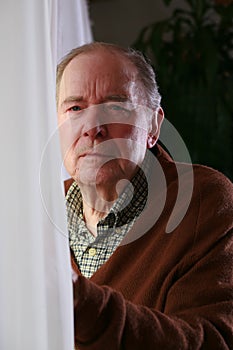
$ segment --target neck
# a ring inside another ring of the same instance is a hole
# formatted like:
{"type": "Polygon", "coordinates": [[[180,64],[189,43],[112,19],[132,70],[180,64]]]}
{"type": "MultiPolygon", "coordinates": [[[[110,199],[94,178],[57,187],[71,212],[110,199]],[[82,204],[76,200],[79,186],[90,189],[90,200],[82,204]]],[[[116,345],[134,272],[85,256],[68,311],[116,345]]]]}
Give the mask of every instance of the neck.
{"type": "Polygon", "coordinates": [[[95,236],[97,235],[97,225],[99,221],[105,218],[116,201],[127,185],[130,180],[122,179],[115,183],[110,182],[99,185],[94,185],[79,183],[79,187],[82,195],[83,203],[83,215],[86,225],[92,234],[95,236]]]}
{"type": "Polygon", "coordinates": [[[106,189],[99,186],[93,186],[80,184],[79,186],[82,194],[83,204],[83,216],[87,227],[91,233],[95,236],[97,236],[97,226],[98,222],[107,216],[111,208],[117,199],[118,197],[118,193],[112,189],[116,188],[112,185],[111,188],[106,189]]]}

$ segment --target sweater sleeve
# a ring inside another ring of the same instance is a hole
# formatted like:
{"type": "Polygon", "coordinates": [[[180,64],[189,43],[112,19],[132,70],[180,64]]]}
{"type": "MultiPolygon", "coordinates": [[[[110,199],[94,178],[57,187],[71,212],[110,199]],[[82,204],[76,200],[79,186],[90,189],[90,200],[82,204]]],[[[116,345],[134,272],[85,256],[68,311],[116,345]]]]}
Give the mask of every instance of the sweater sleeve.
{"type": "Polygon", "coordinates": [[[200,187],[200,208],[197,222],[195,243],[192,253],[193,264],[181,275],[175,280],[167,294],[163,312],[127,301],[120,292],[114,290],[107,286],[99,286],[84,277],[80,276],[74,286],[74,302],[75,342],[80,350],[102,350],[106,349],[117,350],[121,349],[134,350],[144,349],[189,350],[205,349],[210,350],[216,349],[221,350],[233,349],[233,243],[232,218],[228,213],[232,214],[232,187],[226,186],[221,189],[222,183],[217,180],[214,191],[210,181],[200,187]],[[231,203],[227,203],[226,198],[230,199],[231,203]],[[231,188],[231,194],[227,193],[231,188]]]}

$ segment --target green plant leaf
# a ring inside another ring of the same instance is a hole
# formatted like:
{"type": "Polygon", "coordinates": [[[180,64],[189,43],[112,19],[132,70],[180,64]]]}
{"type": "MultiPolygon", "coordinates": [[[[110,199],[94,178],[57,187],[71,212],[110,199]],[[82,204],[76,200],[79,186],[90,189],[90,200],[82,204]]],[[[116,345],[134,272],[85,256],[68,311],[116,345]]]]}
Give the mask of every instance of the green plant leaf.
{"type": "Polygon", "coordinates": [[[164,42],[164,34],[166,34],[169,30],[168,21],[166,20],[159,22],[154,25],[153,26],[151,31],[150,40],[150,45],[154,53],[154,54],[158,61],[159,59],[159,58],[162,46],[164,42]]]}
{"type": "Polygon", "coordinates": [[[165,5],[169,6],[172,1],[173,0],[164,0],[165,5]]]}
{"type": "Polygon", "coordinates": [[[203,74],[204,73],[207,85],[211,86],[214,82],[215,81],[218,68],[219,59],[218,48],[216,44],[216,42],[214,34],[210,29],[209,27],[202,27],[198,34],[198,41],[200,56],[200,70],[204,69],[203,70],[203,74]]]}
{"type": "MultiPolygon", "coordinates": [[[[215,167],[233,179],[233,62],[232,58],[233,44],[233,5],[217,7],[213,4],[213,0],[183,0],[189,5],[188,10],[178,8],[174,9],[172,16],[166,20],[149,25],[140,32],[138,39],[138,45],[146,52],[151,54],[156,71],[157,78],[162,96],[162,102],[166,117],[173,123],[183,138],[190,152],[193,161],[215,167]]],[[[163,0],[168,6],[173,0],[163,0]]]]}

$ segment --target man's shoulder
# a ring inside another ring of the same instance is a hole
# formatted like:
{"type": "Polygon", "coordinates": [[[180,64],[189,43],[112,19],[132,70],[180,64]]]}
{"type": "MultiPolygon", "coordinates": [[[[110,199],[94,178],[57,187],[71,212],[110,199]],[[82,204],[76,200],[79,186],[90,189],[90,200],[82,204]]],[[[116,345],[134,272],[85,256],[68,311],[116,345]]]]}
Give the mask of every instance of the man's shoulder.
{"type": "Polygon", "coordinates": [[[232,225],[233,211],[233,184],[223,173],[208,166],[196,164],[177,162],[173,160],[162,150],[158,159],[162,166],[167,183],[167,190],[176,202],[178,208],[188,207],[198,209],[199,207],[199,219],[205,220],[204,218],[218,222],[226,220],[228,225],[232,225]]]}
{"type": "Polygon", "coordinates": [[[210,242],[215,242],[227,235],[232,231],[233,225],[233,184],[224,174],[210,167],[196,164],[192,165],[193,171],[193,187],[191,204],[191,208],[194,208],[197,213],[196,222],[196,238],[198,241],[198,236],[202,243],[204,235],[210,242]]]}
{"type": "Polygon", "coordinates": [[[233,184],[224,174],[217,170],[210,167],[197,164],[193,164],[194,186],[199,189],[200,194],[203,196],[208,194],[216,197],[216,199],[218,202],[221,198],[228,202],[227,203],[232,205],[233,201],[233,184]]]}
{"type": "Polygon", "coordinates": [[[161,147],[159,147],[159,151],[157,157],[163,168],[163,170],[168,182],[173,181],[178,181],[182,182],[188,179],[193,182],[193,184],[202,188],[203,189],[207,189],[214,188],[217,190],[218,188],[229,193],[230,196],[233,196],[233,184],[229,178],[219,171],[211,167],[205,165],[199,164],[195,164],[184,162],[180,162],[172,159],[170,155],[161,147]]]}

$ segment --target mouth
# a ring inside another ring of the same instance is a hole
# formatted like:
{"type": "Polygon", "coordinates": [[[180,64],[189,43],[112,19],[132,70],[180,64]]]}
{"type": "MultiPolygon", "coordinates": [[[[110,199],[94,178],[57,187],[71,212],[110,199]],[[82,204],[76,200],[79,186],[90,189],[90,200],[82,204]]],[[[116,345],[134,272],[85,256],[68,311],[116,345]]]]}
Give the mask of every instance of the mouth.
{"type": "Polygon", "coordinates": [[[85,152],[80,155],[79,154],[79,158],[106,158],[110,160],[111,159],[116,158],[111,155],[103,153],[90,151],[91,152],[85,152]]]}

